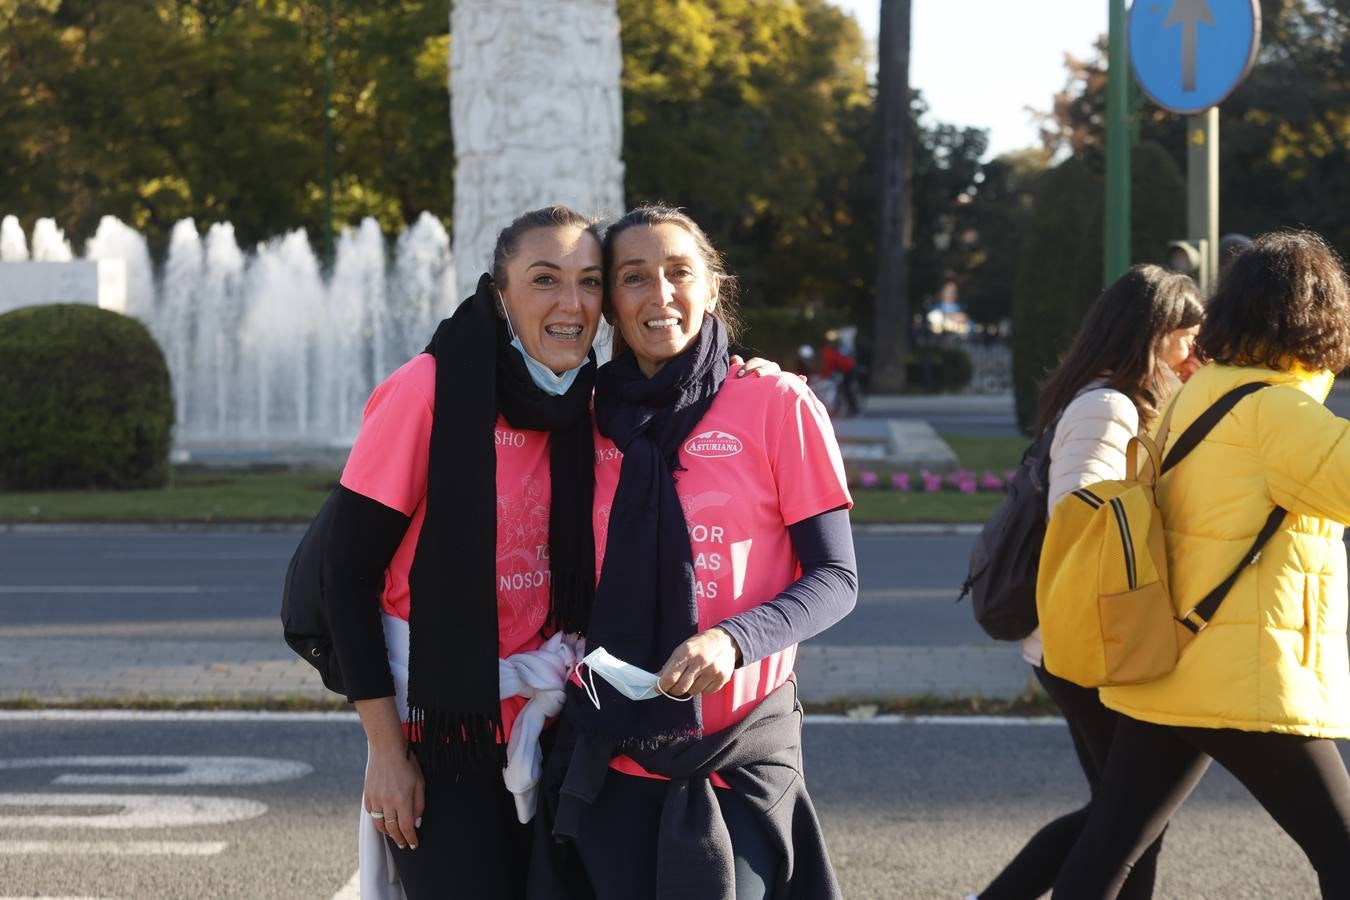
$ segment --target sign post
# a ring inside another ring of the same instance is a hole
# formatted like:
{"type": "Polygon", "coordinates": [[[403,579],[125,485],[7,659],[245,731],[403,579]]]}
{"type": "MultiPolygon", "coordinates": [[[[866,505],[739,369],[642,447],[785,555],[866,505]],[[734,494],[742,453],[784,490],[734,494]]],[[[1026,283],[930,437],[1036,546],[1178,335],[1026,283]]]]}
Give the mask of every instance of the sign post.
{"type": "Polygon", "coordinates": [[[1194,260],[1192,269],[1205,293],[1211,292],[1218,270],[1219,200],[1218,173],[1219,125],[1218,106],[1242,83],[1254,64],[1260,44],[1261,24],[1259,0],[1135,0],[1131,10],[1129,30],[1130,57],[1136,80],[1148,98],[1165,109],[1187,116],[1188,235],[1182,254],[1194,260]]]}

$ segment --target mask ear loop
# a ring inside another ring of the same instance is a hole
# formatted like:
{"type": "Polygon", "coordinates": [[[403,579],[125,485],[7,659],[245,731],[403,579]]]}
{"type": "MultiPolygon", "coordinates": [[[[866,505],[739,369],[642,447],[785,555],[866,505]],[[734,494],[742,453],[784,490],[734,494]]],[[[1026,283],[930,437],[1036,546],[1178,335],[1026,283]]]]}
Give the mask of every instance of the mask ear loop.
{"type": "Polygon", "coordinates": [[[694,699],[694,695],[691,695],[680,697],[669,694],[660,687],[659,678],[655,686],[657,692],[668,699],[678,702],[688,702],[694,699]]]}
{"type": "Polygon", "coordinates": [[[496,291],[498,303],[507,327],[508,335],[508,340],[514,340],[517,334],[512,323],[501,290],[496,291]]]}
{"type": "MultiPolygon", "coordinates": [[[[600,708],[598,693],[593,681],[593,667],[586,665],[587,673],[586,678],[582,680],[582,684],[583,690],[598,711],[600,708]]],[[[578,670],[580,670],[582,663],[578,663],[578,670]]]]}

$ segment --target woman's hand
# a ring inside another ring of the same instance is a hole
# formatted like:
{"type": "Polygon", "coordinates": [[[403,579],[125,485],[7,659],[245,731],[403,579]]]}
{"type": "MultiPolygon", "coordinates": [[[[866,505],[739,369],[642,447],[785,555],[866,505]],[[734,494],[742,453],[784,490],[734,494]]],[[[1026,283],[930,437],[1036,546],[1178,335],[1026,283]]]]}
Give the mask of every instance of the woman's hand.
{"type": "Polygon", "coordinates": [[[720,627],[714,627],[689,639],[676,648],[658,675],[658,685],[665,693],[678,697],[716,692],[728,683],[740,659],[740,650],[731,635],[720,627]]]}
{"type": "Polygon", "coordinates": [[[757,357],[751,359],[748,363],[739,355],[732,355],[729,362],[733,368],[740,367],[736,377],[740,378],[750,374],[760,377],[778,374],[783,370],[777,363],[757,357]]]}
{"type": "Polygon", "coordinates": [[[366,810],[371,815],[377,830],[391,838],[401,848],[417,849],[418,843],[415,828],[420,826],[425,807],[425,782],[415,757],[410,755],[393,697],[355,702],[369,741],[369,762],[365,778],[363,803],[366,810]]]}

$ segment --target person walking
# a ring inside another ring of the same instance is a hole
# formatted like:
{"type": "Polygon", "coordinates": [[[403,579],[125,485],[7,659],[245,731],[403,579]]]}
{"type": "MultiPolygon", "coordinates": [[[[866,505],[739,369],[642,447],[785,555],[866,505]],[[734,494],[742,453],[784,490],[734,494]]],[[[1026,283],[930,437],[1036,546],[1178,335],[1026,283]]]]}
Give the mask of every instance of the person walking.
{"type": "Polygon", "coordinates": [[[597,377],[595,530],[600,573],[582,677],[572,684],[546,775],[530,892],[534,898],[785,900],[837,898],[841,895],[801,771],[801,709],[792,672],[798,643],[837,622],[856,603],[857,577],[848,512],[851,503],[837,443],[824,410],[795,374],[740,380],[728,378],[728,343],[735,335],[734,281],[698,225],[678,210],[653,205],[630,211],[605,232],[606,314],[617,328],[616,355],[597,377]]]}
{"type": "MultiPolygon", "coordinates": [[[[1137,265],[1106,289],[1092,306],[1061,364],[1050,374],[1041,391],[1037,436],[1052,429],[1047,516],[1063,496],[1095,482],[1125,478],[1127,445],[1134,435],[1152,424],[1176,387],[1199,366],[1192,348],[1204,314],[1198,289],[1190,278],[1150,265],[1137,265]]],[[[1082,688],[1045,670],[1038,629],[1022,643],[1023,657],[1033,668],[1034,675],[1064,714],[1077,759],[1094,797],[1097,792],[1119,716],[1101,703],[1096,689],[1082,688]]],[[[1046,894],[1079,835],[1093,801],[1086,806],[1058,818],[1041,828],[1001,873],[978,895],[981,900],[1030,900],[1046,894]]],[[[1133,869],[1122,895],[1133,898],[1151,897],[1161,838],[1148,847],[1133,869]]]]}
{"type": "Polygon", "coordinates": [[[1215,759],[1235,776],[1303,850],[1317,873],[1323,897],[1350,897],[1350,779],[1334,740],[1350,737],[1350,662],[1347,658],[1347,590],[1344,524],[1350,521],[1350,424],[1322,406],[1336,372],[1350,368],[1350,287],[1338,258],[1321,238],[1305,231],[1263,235],[1236,256],[1209,304],[1197,343],[1212,361],[1190,379],[1172,404],[1169,444],[1217,400],[1243,385],[1269,385],[1239,400],[1187,457],[1159,480],[1156,495],[1164,523],[1174,615],[1197,632],[1171,673],[1150,683],[1101,689],[1102,703],[1119,715],[1109,757],[1081,834],[1054,883],[1055,898],[1113,898],[1215,759]],[[1195,606],[1235,569],[1269,523],[1274,536],[1244,567],[1208,624],[1196,623],[1195,606]]]}

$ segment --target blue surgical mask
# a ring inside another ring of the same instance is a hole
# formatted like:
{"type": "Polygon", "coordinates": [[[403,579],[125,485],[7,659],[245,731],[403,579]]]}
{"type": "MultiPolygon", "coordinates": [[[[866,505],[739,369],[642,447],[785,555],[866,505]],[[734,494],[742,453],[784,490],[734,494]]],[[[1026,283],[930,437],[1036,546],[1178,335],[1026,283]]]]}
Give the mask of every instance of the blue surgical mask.
{"type": "Polygon", "coordinates": [[[520,355],[533,382],[541,391],[554,396],[562,396],[571,388],[582,368],[589,364],[590,360],[585,358],[580,366],[567,370],[560,375],[553,372],[549,367],[530,356],[524,347],[510,320],[504,300],[498,291],[499,302],[506,319],[508,331],[512,336],[510,344],[520,355]]]}
{"type": "Polygon", "coordinates": [[[674,697],[666,693],[659,687],[659,676],[615,657],[602,647],[597,647],[584,658],[579,665],[587,668],[588,673],[582,687],[597,710],[601,707],[593,679],[598,674],[619,693],[631,700],[639,701],[662,697],[687,703],[693,697],[674,697]]]}

